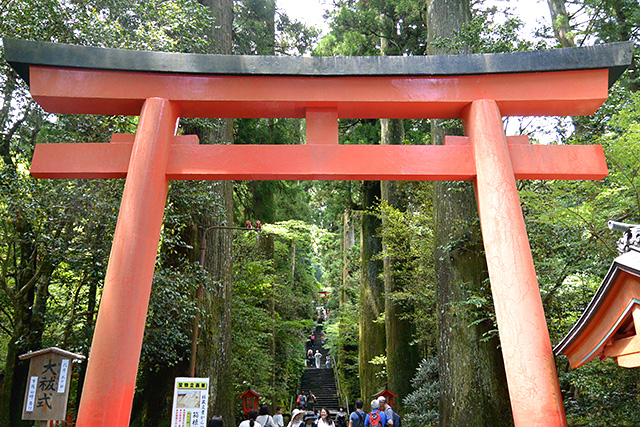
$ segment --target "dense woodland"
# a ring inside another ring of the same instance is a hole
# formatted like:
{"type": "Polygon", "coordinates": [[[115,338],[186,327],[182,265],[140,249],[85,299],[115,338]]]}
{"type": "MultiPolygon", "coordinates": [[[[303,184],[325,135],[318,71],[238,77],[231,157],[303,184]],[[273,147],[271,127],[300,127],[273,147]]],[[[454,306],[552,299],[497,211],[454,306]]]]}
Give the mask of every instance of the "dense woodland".
{"type": "MultiPolygon", "coordinates": [[[[512,422],[472,184],[447,182],[173,182],[170,189],[155,274],[132,417],[134,426],[168,426],[174,377],[187,375],[192,361],[194,325],[199,327],[195,373],[211,378],[210,412],[232,421],[241,415],[239,395],[249,386],[263,394],[264,403],[290,408],[303,368],[304,342],[311,330],[315,305],[323,303],[331,312],[326,330],[346,400],[369,397],[385,385],[401,396],[396,405],[405,426],[509,426],[512,422]],[[219,225],[243,226],[247,220],[263,222],[263,232],[220,230],[219,225]],[[327,301],[318,301],[318,290],[329,291],[327,301]]],[[[609,101],[591,117],[550,118],[544,122],[512,119],[509,126],[537,141],[551,135],[557,144],[603,144],[611,174],[601,182],[522,181],[518,183],[552,341],[557,344],[582,313],[616,254],[615,242],[619,235],[606,229],[607,219],[640,223],[640,100],[637,64],[640,44],[640,7],[636,0],[539,0],[536,7],[548,9],[551,24],[524,35],[523,22],[511,15],[506,1],[434,0],[334,0],[326,3],[329,34],[291,19],[270,0],[6,0],[0,3],[0,36],[104,47],[181,52],[274,55],[418,55],[515,51],[589,45],[631,40],[637,45],[634,63],[610,92],[609,101]]],[[[137,117],[54,115],[44,112],[30,99],[26,85],[5,62],[0,54],[0,425],[19,426],[28,366],[16,356],[53,345],[88,356],[123,185],[121,180],[35,180],[27,173],[35,143],[107,142],[113,132],[135,132],[137,117]]],[[[620,368],[610,360],[570,370],[565,357],[556,360],[568,419],[572,426],[640,426],[640,371],[620,368]]],[[[303,120],[266,118],[226,120],[182,119],[180,133],[198,135],[203,144],[300,144],[304,138],[303,120]]],[[[457,120],[340,120],[341,144],[441,144],[444,135],[461,132],[457,120]]],[[[76,412],[86,364],[74,367],[70,412],[76,412]]]]}

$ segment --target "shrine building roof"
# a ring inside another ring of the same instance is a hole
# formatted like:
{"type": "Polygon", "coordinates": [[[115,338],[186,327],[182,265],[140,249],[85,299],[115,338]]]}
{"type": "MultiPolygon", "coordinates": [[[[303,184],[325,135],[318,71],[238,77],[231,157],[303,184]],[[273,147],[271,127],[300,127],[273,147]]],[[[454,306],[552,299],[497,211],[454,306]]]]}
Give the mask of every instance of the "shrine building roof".
{"type": "MultiPolygon", "coordinates": [[[[615,258],[604,279],[582,315],[571,330],[554,349],[555,355],[566,354],[572,368],[576,368],[598,357],[601,361],[612,356],[620,366],[631,367],[640,366],[640,337],[636,335],[640,332],[640,253],[635,244],[627,245],[623,254],[615,258]]],[[[635,239],[640,235],[640,229],[634,229],[635,239]]]]}
{"type": "Polygon", "coordinates": [[[217,55],[144,51],[92,47],[4,38],[3,42],[6,59],[24,80],[29,83],[29,66],[38,66],[119,71],[128,71],[207,75],[322,76],[449,76],[527,73],[600,69],[609,69],[609,87],[618,79],[631,61],[633,44],[628,42],[582,47],[507,53],[414,56],[319,57],[264,56],[252,55],[217,55]]]}

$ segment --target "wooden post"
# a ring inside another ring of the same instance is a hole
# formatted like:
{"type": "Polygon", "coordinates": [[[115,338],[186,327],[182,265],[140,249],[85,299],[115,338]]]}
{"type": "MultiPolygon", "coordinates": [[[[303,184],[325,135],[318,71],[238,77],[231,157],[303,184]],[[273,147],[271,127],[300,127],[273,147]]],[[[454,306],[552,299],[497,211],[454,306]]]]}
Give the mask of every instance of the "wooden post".
{"type": "Polygon", "coordinates": [[[473,147],[477,174],[476,182],[477,200],[484,244],[513,413],[515,427],[552,427],[567,426],[553,354],[531,253],[500,111],[495,100],[479,100],[473,102],[463,113],[464,127],[473,147]]]}
{"type": "Polygon", "coordinates": [[[97,320],[77,422],[77,427],[125,427],[129,425],[132,403],[157,250],[168,187],[166,172],[171,142],[174,136],[178,118],[178,108],[172,103],[162,98],[149,98],[143,106],[128,169],[126,181],[97,320]]]}

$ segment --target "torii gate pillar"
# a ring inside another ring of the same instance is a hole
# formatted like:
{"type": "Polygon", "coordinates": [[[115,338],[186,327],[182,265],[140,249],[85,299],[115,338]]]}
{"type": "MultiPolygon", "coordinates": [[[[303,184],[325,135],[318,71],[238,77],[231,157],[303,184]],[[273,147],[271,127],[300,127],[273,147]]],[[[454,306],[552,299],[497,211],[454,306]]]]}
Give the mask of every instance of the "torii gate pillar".
{"type": "Polygon", "coordinates": [[[169,101],[158,98],[149,98],[142,109],[130,160],[102,295],[94,336],[91,353],[86,375],[89,380],[83,390],[77,425],[95,426],[99,425],[128,426],[145,324],[169,181],[166,175],[166,169],[179,115],[177,107],[169,101]]]}
{"type": "Polygon", "coordinates": [[[496,102],[491,100],[477,100],[463,111],[463,125],[473,147],[476,167],[476,194],[485,251],[498,327],[514,420],[515,426],[561,426],[566,424],[560,389],[557,379],[556,368],[524,220],[500,112],[496,102]]]}
{"type": "Polygon", "coordinates": [[[602,146],[533,146],[526,137],[506,138],[502,126],[502,115],[576,115],[593,113],[606,99],[609,87],[632,61],[632,43],[541,52],[436,57],[292,58],[191,55],[89,48],[3,39],[6,58],[29,84],[33,98],[46,110],[59,113],[141,115],[137,135],[115,135],[109,144],[37,144],[30,173],[39,178],[127,178],[91,351],[77,424],[81,427],[126,427],[129,421],[160,230],[169,180],[270,180],[274,179],[377,180],[472,180],[476,185],[478,205],[515,426],[561,427],[566,423],[551,347],[515,179],[602,179],[607,173],[602,146]],[[189,137],[175,136],[178,117],[295,117],[307,119],[307,145],[197,145],[189,137]],[[338,144],[338,118],[462,118],[468,137],[448,139],[443,146],[367,146],[338,144]]]}

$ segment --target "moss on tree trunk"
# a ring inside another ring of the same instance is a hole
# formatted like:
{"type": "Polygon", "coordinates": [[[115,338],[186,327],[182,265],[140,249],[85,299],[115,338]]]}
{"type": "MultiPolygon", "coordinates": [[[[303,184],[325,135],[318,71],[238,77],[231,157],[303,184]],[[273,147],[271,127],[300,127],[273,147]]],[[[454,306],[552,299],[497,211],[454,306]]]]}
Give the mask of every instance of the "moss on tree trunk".
{"type": "MultiPolygon", "coordinates": [[[[381,370],[381,366],[370,363],[373,357],[385,355],[386,337],[385,339],[384,321],[378,321],[379,317],[384,311],[384,281],[380,278],[383,268],[383,263],[379,256],[382,249],[381,239],[377,234],[381,224],[379,218],[365,211],[362,218],[361,247],[361,257],[362,273],[360,295],[359,350],[359,372],[361,396],[365,403],[365,410],[371,397],[384,385],[384,380],[377,375],[381,370]]],[[[381,196],[380,191],[380,183],[376,181],[365,181],[363,185],[364,203],[364,209],[372,209],[378,202],[381,196]]]]}
{"type": "MultiPolygon", "coordinates": [[[[435,257],[436,261],[439,356],[440,406],[440,423],[444,426],[512,426],[512,420],[503,362],[496,338],[481,342],[484,334],[493,327],[489,321],[472,323],[484,316],[489,319],[494,307],[483,307],[484,313],[474,313],[465,302],[470,295],[483,295],[490,301],[488,278],[473,186],[468,183],[437,182],[434,186],[435,257]]],[[[442,49],[435,49],[431,43],[438,38],[451,37],[454,31],[462,29],[464,24],[470,20],[470,0],[430,0],[428,19],[430,54],[442,54],[449,53],[442,49]]],[[[441,121],[432,121],[432,143],[442,145],[445,134],[460,134],[461,130],[455,126],[443,127],[441,121]]]]}

